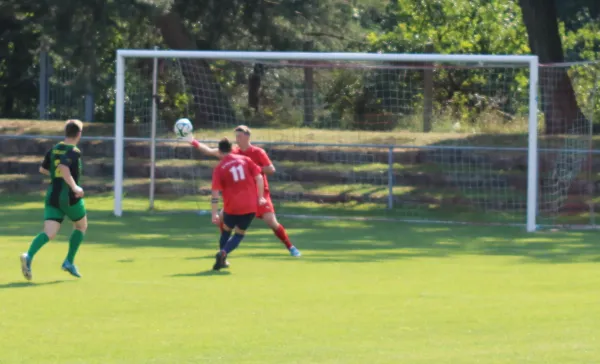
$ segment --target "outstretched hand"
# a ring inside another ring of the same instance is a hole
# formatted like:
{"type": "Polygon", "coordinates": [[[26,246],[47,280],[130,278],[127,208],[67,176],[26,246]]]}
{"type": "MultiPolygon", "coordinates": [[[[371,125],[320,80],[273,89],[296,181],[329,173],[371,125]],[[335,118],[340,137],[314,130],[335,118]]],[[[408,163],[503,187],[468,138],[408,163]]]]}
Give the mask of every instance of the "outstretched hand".
{"type": "Polygon", "coordinates": [[[177,137],[177,140],[189,143],[191,143],[195,140],[193,134],[191,133],[183,137],[177,137]]]}

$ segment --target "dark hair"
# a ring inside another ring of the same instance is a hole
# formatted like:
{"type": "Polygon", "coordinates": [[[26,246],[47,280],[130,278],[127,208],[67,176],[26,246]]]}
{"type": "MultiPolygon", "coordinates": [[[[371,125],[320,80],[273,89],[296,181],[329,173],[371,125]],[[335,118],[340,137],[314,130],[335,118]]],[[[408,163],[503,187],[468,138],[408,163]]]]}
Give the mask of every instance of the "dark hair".
{"type": "Polygon", "coordinates": [[[65,127],[65,136],[68,138],[74,138],[78,136],[78,135],[81,131],[81,129],[77,123],[71,122],[73,123],[68,123],[65,127]]]}
{"type": "Polygon", "coordinates": [[[225,153],[230,153],[232,149],[232,145],[230,141],[225,137],[220,140],[218,144],[218,150],[222,153],[227,154],[225,153]]]}

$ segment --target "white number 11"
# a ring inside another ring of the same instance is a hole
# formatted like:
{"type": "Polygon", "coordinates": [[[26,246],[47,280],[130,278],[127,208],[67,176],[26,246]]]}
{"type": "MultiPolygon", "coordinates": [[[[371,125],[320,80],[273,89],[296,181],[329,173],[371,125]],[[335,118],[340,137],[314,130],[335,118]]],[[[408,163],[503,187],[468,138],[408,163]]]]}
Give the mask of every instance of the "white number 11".
{"type": "Polygon", "coordinates": [[[231,172],[233,176],[234,182],[237,182],[241,180],[245,180],[245,173],[242,165],[238,165],[233,167],[228,170],[231,172]]]}

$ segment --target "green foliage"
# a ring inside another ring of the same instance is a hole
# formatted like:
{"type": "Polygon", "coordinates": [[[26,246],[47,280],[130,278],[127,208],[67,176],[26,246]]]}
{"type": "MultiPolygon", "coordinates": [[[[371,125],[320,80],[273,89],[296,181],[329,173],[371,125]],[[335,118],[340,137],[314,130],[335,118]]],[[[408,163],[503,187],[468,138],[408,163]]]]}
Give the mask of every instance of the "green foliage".
{"type": "MultiPolygon", "coordinates": [[[[368,39],[372,51],[388,53],[420,53],[515,54],[529,54],[526,30],[521,19],[520,10],[516,2],[481,0],[438,0],[434,1],[416,0],[400,0],[389,4],[383,33],[370,32],[368,39]]],[[[511,104],[515,97],[522,99],[527,90],[526,70],[519,71],[484,69],[455,69],[438,66],[434,72],[434,108],[438,113],[451,114],[455,122],[478,123],[483,115],[489,115],[496,111],[516,113],[519,105],[511,104]],[[508,95],[493,95],[494,86],[503,90],[509,85],[508,95]]],[[[370,112],[398,114],[400,110],[390,110],[390,96],[374,94],[370,89],[393,90],[392,95],[400,93],[404,95],[402,109],[422,109],[423,102],[421,88],[413,85],[423,85],[423,71],[430,66],[425,66],[421,71],[404,71],[401,78],[393,77],[390,71],[383,72],[386,77],[382,78],[380,72],[370,75],[363,83],[367,85],[375,83],[375,86],[363,86],[348,103],[355,105],[367,97],[370,112]],[[416,87],[416,94],[406,94],[413,91],[416,87]],[[383,84],[383,79],[390,84],[383,84]]]]}
{"type": "MultiPolygon", "coordinates": [[[[181,28],[182,43],[201,49],[237,50],[415,52],[509,54],[526,54],[530,52],[520,9],[516,1],[492,0],[295,0],[288,1],[238,0],[126,0],[122,1],[102,0],[87,2],[72,0],[45,0],[33,2],[7,0],[0,4],[0,114],[13,117],[34,117],[37,113],[37,65],[40,50],[49,50],[56,75],[51,80],[52,89],[70,94],[74,102],[61,111],[66,115],[79,113],[84,95],[91,93],[95,96],[95,120],[112,122],[114,111],[114,55],[117,48],[175,48],[161,33],[160,17],[176,14],[168,27],[172,36],[177,27],[181,28]],[[68,79],[58,79],[58,74],[69,74],[68,79]]],[[[329,72],[315,66],[313,127],[380,130],[399,128],[414,128],[423,110],[424,69],[407,69],[405,65],[387,64],[370,70],[341,69],[329,72]]],[[[528,107],[523,101],[528,82],[525,70],[454,70],[437,66],[434,75],[434,111],[445,124],[473,128],[483,120],[498,125],[516,123],[509,115],[522,115],[528,107]]],[[[303,125],[304,77],[300,69],[281,68],[273,64],[265,64],[258,112],[248,103],[248,82],[253,65],[226,62],[212,69],[215,79],[229,99],[231,111],[256,126],[295,127],[303,125]]],[[[568,60],[598,59],[600,55],[600,6],[592,0],[557,0],[564,47],[568,60]]],[[[191,114],[198,96],[186,92],[180,83],[187,77],[181,73],[170,73],[159,80],[162,111],[171,118],[183,113],[191,114]]],[[[150,62],[128,63],[128,91],[145,91],[138,99],[128,99],[129,105],[147,105],[152,102],[149,90],[150,62]]],[[[595,77],[588,75],[574,82],[577,92],[592,92],[595,77]]],[[[139,115],[127,120],[144,121],[139,115]]],[[[188,88],[193,88],[192,80],[185,80],[188,88]]]]}
{"type": "Polygon", "coordinates": [[[211,1],[174,0],[169,11],[176,12],[181,17],[186,29],[194,39],[199,48],[204,49],[276,50],[303,50],[306,41],[311,41],[313,50],[345,50],[349,43],[358,39],[362,33],[352,17],[352,6],[345,0],[297,0],[291,1],[233,0],[211,1]]]}
{"type": "Polygon", "coordinates": [[[555,0],[557,8],[558,20],[564,23],[566,30],[575,31],[581,27],[585,27],[587,22],[591,19],[600,19],[600,2],[593,0],[555,0]],[[583,16],[582,18],[583,13],[589,15],[589,17],[583,16]]]}
{"type": "Polygon", "coordinates": [[[0,113],[9,117],[22,117],[37,116],[37,106],[34,101],[37,97],[38,93],[36,82],[37,78],[35,66],[38,62],[36,53],[31,50],[39,43],[43,28],[40,22],[39,14],[34,12],[35,6],[31,4],[24,4],[14,0],[8,0],[0,3],[0,113]]]}
{"type": "Polygon", "coordinates": [[[587,60],[596,60],[600,59],[600,17],[594,18],[587,9],[582,10],[576,16],[581,26],[574,30],[569,29],[565,23],[560,23],[563,44],[567,59],[572,61],[587,60]]]}
{"type": "Polygon", "coordinates": [[[389,29],[382,35],[371,33],[368,38],[375,51],[404,53],[423,52],[427,44],[432,44],[434,51],[438,53],[495,54],[521,54],[528,53],[527,34],[521,18],[520,10],[516,2],[497,0],[399,0],[391,3],[387,10],[389,29]]]}
{"type": "MultiPolygon", "coordinates": [[[[600,13],[595,18],[587,8],[580,11],[574,16],[581,26],[575,29],[570,29],[566,22],[560,23],[560,26],[565,54],[567,59],[575,61],[583,61],[600,60],[600,13]]],[[[600,64],[591,64],[593,65],[571,67],[570,74],[575,93],[578,97],[577,101],[586,117],[597,125],[599,124],[598,117],[600,114],[600,96],[597,89],[600,79],[600,64]],[[593,72],[589,70],[593,68],[593,72]]],[[[599,129],[596,125],[594,129],[599,129]]]]}

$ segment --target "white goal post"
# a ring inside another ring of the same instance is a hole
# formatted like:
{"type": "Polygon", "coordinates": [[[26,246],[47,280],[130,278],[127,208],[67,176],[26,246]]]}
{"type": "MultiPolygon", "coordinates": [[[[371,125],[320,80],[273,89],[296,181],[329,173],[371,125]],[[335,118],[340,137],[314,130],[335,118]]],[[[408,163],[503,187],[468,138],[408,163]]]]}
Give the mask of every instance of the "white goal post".
{"type": "Polygon", "coordinates": [[[124,167],[126,88],[126,60],[131,58],[142,59],[199,59],[203,60],[273,62],[273,61],[318,62],[371,62],[375,64],[385,62],[401,62],[417,64],[444,64],[448,65],[466,63],[473,64],[506,66],[517,65],[528,70],[528,128],[526,216],[525,226],[528,232],[536,231],[536,222],[538,198],[538,75],[539,68],[537,56],[519,55],[468,55],[446,54],[386,54],[364,53],[320,53],[298,52],[254,52],[232,51],[190,51],[168,50],[144,50],[122,49],[117,51],[116,58],[115,132],[114,155],[114,215],[120,217],[123,213],[124,179],[124,167]]]}

